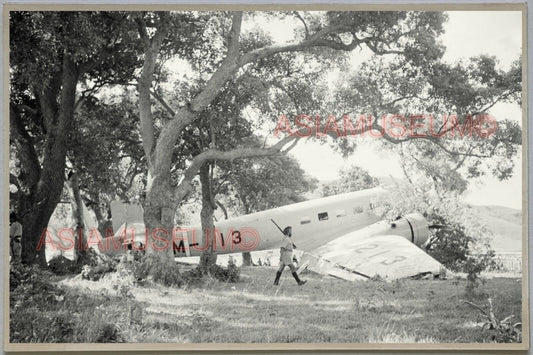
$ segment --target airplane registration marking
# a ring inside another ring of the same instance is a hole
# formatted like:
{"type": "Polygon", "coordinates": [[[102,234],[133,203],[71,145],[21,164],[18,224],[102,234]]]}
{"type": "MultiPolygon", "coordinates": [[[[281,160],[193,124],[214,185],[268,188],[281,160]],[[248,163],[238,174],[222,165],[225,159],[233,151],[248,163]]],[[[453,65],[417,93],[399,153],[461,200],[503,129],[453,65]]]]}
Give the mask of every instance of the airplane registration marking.
{"type": "MultiPolygon", "coordinates": [[[[186,249],[185,244],[183,240],[180,240],[180,241],[176,249],[179,252],[186,253],[186,249]]],[[[191,243],[193,244],[189,244],[189,248],[192,247],[197,246],[200,244],[198,243],[191,243]]]]}
{"type": "Polygon", "coordinates": [[[389,250],[386,250],[375,254],[368,257],[369,259],[379,255],[385,254],[389,252],[389,250]]]}
{"type": "Polygon", "coordinates": [[[389,262],[387,262],[387,260],[382,261],[381,264],[386,265],[391,265],[397,262],[404,261],[402,260],[406,260],[406,257],[400,255],[396,255],[394,259],[389,262]]]}
{"type": "Polygon", "coordinates": [[[238,244],[241,243],[242,240],[240,231],[237,230],[232,232],[232,236],[234,244],[238,244]]]}
{"type": "Polygon", "coordinates": [[[374,243],[372,243],[355,249],[353,251],[360,254],[361,252],[362,254],[363,250],[369,250],[374,249],[380,246],[374,243]]]}
{"type": "MultiPolygon", "coordinates": [[[[238,230],[232,232],[232,240],[233,244],[240,244],[242,241],[241,232],[238,230]]],[[[225,241],[223,233],[220,233],[221,243],[224,248],[225,245],[225,241]]]]}

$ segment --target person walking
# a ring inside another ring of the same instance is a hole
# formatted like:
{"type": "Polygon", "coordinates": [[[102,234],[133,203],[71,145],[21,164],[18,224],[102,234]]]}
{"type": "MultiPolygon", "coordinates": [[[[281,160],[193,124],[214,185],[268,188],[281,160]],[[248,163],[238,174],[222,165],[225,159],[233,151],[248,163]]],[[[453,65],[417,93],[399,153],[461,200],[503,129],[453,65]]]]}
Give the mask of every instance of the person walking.
{"type": "Polygon", "coordinates": [[[283,241],[282,245],[280,249],[280,261],[279,268],[276,274],[274,285],[279,285],[279,280],[286,266],[290,268],[292,275],[295,279],[298,285],[302,285],[306,283],[306,280],[300,280],[299,278],[292,260],[293,249],[296,247],[292,241],[292,226],[287,226],[283,231],[283,241]]]}

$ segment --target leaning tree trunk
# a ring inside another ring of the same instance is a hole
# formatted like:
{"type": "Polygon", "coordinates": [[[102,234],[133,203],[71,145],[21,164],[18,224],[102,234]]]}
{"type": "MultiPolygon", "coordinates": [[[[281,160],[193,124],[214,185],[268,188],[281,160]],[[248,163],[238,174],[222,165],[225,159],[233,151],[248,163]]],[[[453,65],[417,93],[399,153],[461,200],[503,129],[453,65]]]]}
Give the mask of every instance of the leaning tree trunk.
{"type": "Polygon", "coordinates": [[[210,166],[209,163],[205,163],[200,168],[199,174],[202,188],[202,198],[201,221],[202,230],[204,234],[204,241],[209,246],[202,254],[200,260],[200,268],[206,272],[214,265],[216,264],[217,256],[214,252],[215,239],[213,215],[214,215],[214,207],[209,170],[210,166]]]}

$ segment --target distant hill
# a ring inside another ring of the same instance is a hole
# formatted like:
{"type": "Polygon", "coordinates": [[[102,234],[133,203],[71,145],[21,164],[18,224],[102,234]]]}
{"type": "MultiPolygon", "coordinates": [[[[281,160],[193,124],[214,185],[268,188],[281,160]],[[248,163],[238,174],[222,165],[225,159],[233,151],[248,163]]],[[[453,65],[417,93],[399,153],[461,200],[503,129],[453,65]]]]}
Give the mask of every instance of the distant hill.
{"type": "Polygon", "coordinates": [[[497,252],[522,252],[522,211],[516,209],[500,206],[480,206],[470,205],[472,212],[479,220],[479,222],[483,224],[495,234],[491,239],[491,247],[497,252]]]}

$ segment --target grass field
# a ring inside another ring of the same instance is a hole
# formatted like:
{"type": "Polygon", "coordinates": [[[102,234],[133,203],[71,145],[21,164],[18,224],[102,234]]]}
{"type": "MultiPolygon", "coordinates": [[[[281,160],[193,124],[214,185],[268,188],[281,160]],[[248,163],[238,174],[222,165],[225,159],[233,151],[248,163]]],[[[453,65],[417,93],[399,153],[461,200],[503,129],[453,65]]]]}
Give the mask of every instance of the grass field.
{"type": "MultiPolygon", "coordinates": [[[[85,311],[102,324],[111,322],[117,326],[122,341],[147,343],[158,342],[213,342],[222,343],[245,342],[276,343],[299,342],[307,343],[338,342],[363,343],[473,343],[489,341],[490,332],[482,329],[483,321],[479,311],[464,303],[466,281],[457,279],[443,280],[403,280],[392,282],[374,281],[352,282],[311,274],[301,275],[309,282],[300,288],[287,270],[283,275],[279,287],[272,286],[276,268],[264,267],[241,268],[241,281],[237,283],[224,283],[209,279],[200,287],[170,288],[158,285],[129,286],[122,280],[113,276],[98,282],[85,281],[78,278],[66,278],[58,283],[71,294],[83,295],[91,306],[85,311]]],[[[496,317],[501,319],[513,314],[519,322],[521,313],[521,280],[516,278],[492,278],[476,289],[477,294],[471,301],[486,308],[488,296],[492,298],[496,317]]]]}

